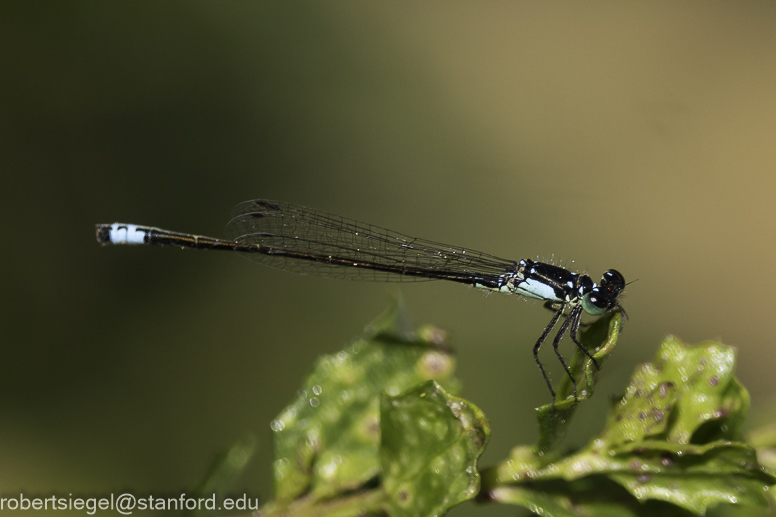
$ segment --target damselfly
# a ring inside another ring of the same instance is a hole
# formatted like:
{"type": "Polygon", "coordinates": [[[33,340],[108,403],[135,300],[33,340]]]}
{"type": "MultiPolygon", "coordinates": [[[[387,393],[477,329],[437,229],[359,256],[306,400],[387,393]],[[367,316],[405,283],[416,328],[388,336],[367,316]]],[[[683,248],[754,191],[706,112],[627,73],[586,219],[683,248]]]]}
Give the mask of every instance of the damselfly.
{"type": "Polygon", "coordinates": [[[379,227],[291,204],[266,200],[253,200],[238,204],[227,227],[228,238],[221,239],[169,231],[151,227],[120,223],[96,225],[97,240],[102,244],[159,245],[233,251],[264,265],[298,273],[357,280],[380,281],[407,281],[448,280],[484,289],[546,301],[554,314],[533,348],[534,357],[555,402],[555,392],[538,355],[540,348],[563,314],[567,314],[553,340],[554,353],[572,381],[575,401],[577,397],[576,380],[558,348],[567,331],[575,345],[600,368],[590,351],[580,342],[578,335],[583,311],[596,317],[613,310],[623,311],[617,300],[625,287],[624,277],[615,269],[606,270],[599,286],[586,274],[581,275],[555,265],[528,259],[513,261],[469,249],[411,237],[379,227]]]}

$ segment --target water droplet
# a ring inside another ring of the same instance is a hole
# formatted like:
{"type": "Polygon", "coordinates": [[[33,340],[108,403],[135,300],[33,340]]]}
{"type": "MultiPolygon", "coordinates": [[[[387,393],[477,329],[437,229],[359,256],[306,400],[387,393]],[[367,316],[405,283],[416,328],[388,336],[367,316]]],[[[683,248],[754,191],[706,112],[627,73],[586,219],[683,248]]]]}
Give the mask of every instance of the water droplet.
{"type": "Polygon", "coordinates": [[[275,420],[271,422],[271,429],[274,431],[278,432],[283,430],[285,426],[284,422],[280,420],[275,420]]]}
{"type": "Polygon", "coordinates": [[[314,385],[312,388],[313,393],[316,395],[320,395],[322,391],[322,390],[321,386],[317,385],[314,385]]]}
{"type": "Polygon", "coordinates": [[[318,407],[320,403],[319,399],[316,397],[312,397],[309,401],[310,405],[313,407],[318,407]]]}
{"type": "Polygon", "coordinates": [[[326,479],[332,478],[336,474],[338,465],[332,461],[327,463],[320,467],[320,472],[322,477],[326,479]]]}
{"type": "Polygon", "coordinates": [[[297,394],[300,399],[305,399],[307,398],[307,394],[306,390],[302,389],[300,389],[297,394]]]}

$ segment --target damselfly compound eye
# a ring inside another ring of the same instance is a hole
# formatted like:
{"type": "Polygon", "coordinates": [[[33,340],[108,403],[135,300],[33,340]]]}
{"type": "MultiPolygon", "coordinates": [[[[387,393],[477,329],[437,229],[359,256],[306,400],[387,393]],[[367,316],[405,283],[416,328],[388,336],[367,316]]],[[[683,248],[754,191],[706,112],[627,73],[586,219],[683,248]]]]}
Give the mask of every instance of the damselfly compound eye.
{"type": "Polygon", "coordinates": [[[606,271],[603,275],[601,283],[601,288],[614,294],[615,297],[624,290],[625,282],[623,275],[616,270],[612,269],[606,271]]]}
{"type": "Polygon", "coordinates": [[[609,303],[606,299],[602,297],[600,292],[595,291],[582,296],[582,308],[587,313],[594,316],[599,316],[607,311],[609,303]]]}

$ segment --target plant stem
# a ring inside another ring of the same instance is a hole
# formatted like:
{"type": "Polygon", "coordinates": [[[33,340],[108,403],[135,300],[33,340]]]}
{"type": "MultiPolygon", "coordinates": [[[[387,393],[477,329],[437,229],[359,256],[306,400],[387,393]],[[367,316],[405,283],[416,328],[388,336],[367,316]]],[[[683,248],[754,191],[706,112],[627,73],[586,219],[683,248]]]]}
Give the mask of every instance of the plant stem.
{"type": "Polygon", "coordinates": [[[275,502],[268,503],[257,512],[243,516],[262,517],[306,517],[310,516],[343,517],[362,515],[381,511],[386,497],[385,492],[380,488],[357,492],[351,495],[331,500],[324,500],[316,499],[310,496],[299,499],[287,505],[275,502]]]}

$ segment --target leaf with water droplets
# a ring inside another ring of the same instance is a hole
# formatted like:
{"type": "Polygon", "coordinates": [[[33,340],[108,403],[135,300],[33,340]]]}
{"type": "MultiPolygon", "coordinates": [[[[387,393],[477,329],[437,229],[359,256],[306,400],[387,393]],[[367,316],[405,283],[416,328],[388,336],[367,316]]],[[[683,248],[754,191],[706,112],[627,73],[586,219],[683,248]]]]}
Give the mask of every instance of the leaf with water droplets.
{"type": "Polygon", "coordinates": [[[483,481],[493,499],[527,506],[537,512],[547,510],[558,502],[557,498],[544,499],[548,507],[537,506],[542,499],[536,494],[537,482],[575,483],[585,478],[594,484],[606,478],[618,483],[639,501],[665,501],[696,514],[703,514],[707,509],[720,503],[766,505],[765,493],[770,485],[776,484],[776,478],[759,464],[755,450],[745,443],[737,442],[739,429],[749,407],[749,394],[733,375],[736,350],[717,342],[706,342],[691,347],[670,336],[661,344],[655,361],[639,366],[634,373],[622,399],[612,405],[604,431],[580,451],[564,457],[554,454],[542,455],[540,448],[516,447],[508,459],[483,473],[483,481]],[[530,491],[520,484],[531,481],[530,491]]]}
{"type": "Polygon", "coordinates": [[[767,506],[765,495],[769,485],[776,483],[776,478],[761,467],[758,463],[755,449],[741,443],[721,441],[703,445],[694,445],[665,442],[650,448],[649,442],[645,442],[646,447],[633,448],[630,452],[622,452],[609,460],[610,478],[622,485],[639,500],[656,499],[669,502],[700,515],[704,514],[707,509],[722,503],[739,504],[753,506],[767,506]]]}
{"type": "Polygon", "coordinates": [[[427,326],[415,332],[407,331],[406,317],[398,302],[369,326],[365,336],[341,352],[321,357],[299,391],[297,399],[273,421],[275,491],[277,501],[289,501],[308,491],[317,498],[329,497],[344,491],[356,489],[380,473],[379,445],[380,441],[380,396],[384,391],[394,396],[433,378],[452,390],[457,390],[458,382],[453,376],[454,360],[444,341],[444,332],[427,326]]]}
{"type": "Polygon", "coordinates": [[[501,502],[525,507],[539,515],[556,517],[653,517],[658,515],[662,517],[693,517],[692,513],[673,505],[659,501],[640,502],[631,497],[623,488],[601,476],[568,482],[555,482],[551,481],[532,483],[528,485],[499,487],[492,492],[493,499],[501,502]]]}
{"type": "MultiPolygon", "coordinates": [[[[764,497],[769,485],[776,483],[776,478],[760,466],[754,449],[744,443],[721,441],[698,445],[654,440],[634,442],[616,449],[610,449],[599,438],[589,446],[574,454],[547,463],[526,447],[513,450],[508,461],[483,474],[486,484],[497,486],[489,490],[491,499],[514,504],[539,506],[540,500],[555,506],[557,498],[542,498],[537,492],[542,488],[535,483],[551,481],[571,486],[586,479],[591,491],[603,495],[607,477],[621,485],[638,501],[658,500],[671,503],[695,514],[704,514],[707,508],[723,503],[763,506],[766,502],[764,497]],[[527,487],[519,484],[530,480],[531,485],[527,487]]],[[[628,503],[620,498],[622,504],[628,503]]]]}
{"type": "Polygon", "coordinates": [[[735,440],[749,407],[749,394],[733,375],[735,349],[717,342],[706,342],[690,347],[673,337],[667,337],[660,346],[655,362],[640,365],[634,373],[622,399],[612,406],[606,427],[599,439],[606,447],[617,449],[639,442],[663,441],[676,444],[707,443],[722,440],[735,440]]]}
{"type": "Polygon", "coordinates": [[[387,509],[391,517],[441,515],[451,507],[476,495],[479,490],[479,475],[477,471],[477,461],[484,449],[490,434],[489,425],[482,412],[470,402],[450,395],[434,381],[430,381],[397,397],[384,396],[381,405],[381,457],[383,486],[388,496],[387,509]]]}
{"type": "Polygon", "coordinates": [[[684,443],[735,438],[749,408],[749,394],[733,375],[735,360],[735,349],[718,342],[711,341],[689,346],[674,337],[667,337],[661,345],[654,365],[657,375],[653,381],[675,384],[677,392],[677,403],[672,412],[672,421],[666,440],[684,443]],[[704,436],[694,436],[697,432],[704,436]]]}
{"type": "Polygon", "coordinates": [[[744,443],[734,442],[749,407],[749,394],[734,376],[735,349],[718,342],[709,341],[690,347],[674,337],[667,337],[661,345],[654,362],[643,365],[636,370],[622,400],[613,407],[605,430],[600,439],[598,450],[609,447],[611,478],[624,486],[639,500],[658,499],[670,502],[699,514],[720,503],[766,505],[764,494],[776,479],[759,465],[754,449],[744,443]]]}

